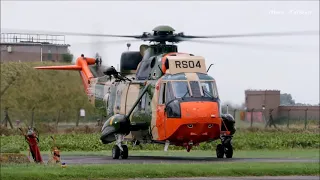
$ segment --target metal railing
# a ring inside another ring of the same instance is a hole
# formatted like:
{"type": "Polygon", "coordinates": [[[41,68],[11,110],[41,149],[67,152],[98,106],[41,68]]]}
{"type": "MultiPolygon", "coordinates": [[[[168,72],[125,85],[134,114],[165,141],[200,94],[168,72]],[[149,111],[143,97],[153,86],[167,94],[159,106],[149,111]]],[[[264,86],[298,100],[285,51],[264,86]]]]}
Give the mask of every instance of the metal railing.
{"type": "Polygon", "coordinates": [[[61,44],[65,44],[65,36],[63,35],[57,35],[41,34],[37,34],[19,33],[1,33],[1,43],[42,43],[61,44]]]}

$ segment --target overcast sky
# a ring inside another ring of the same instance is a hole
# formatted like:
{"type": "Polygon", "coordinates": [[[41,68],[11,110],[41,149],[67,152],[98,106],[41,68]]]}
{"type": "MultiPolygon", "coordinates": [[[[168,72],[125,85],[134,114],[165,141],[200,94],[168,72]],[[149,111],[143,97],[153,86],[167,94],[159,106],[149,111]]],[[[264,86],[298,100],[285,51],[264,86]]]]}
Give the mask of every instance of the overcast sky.
{"type": "MultiPolygon", "coordinates": [[[[114,34],[140,34],[146,31],[150,32],[155,26],[163,24],[172,26],[176,31],[191,35],[207,35],[264,32],[296,31],[303,30],[319,30],[319,2],[315,1],[304,2],[294,1],[269,2],[265,1],[229,1],[225,2],[219,1],[193,1],[162,2],[150,1],[115,2],[109,1],[68,1],[64,2],[44,1],[1,1],[1,28],[80,32],[114,34]]],[[[246,38],[228,39],[219,39],[219,41],[236,41],[275,45],[275,48],[247,47],[239,46],[201,44],[197,43],[185,42],[179,44],[179,51],[202,56],[206,59],[207,67],[212,63],[214,64],[209,73],[216,79],[221,100],[239,104],[244,102],[244,89],[277,89],[284,93],[291,93],[296,102],[318,104],[319,100],[319,36],[297,36],[295,37],[246,38]]],[[[71,44],[71,51],[77,57],[82,53],[93,56],[96,51],[101,54],[105,64],[116,66],[119,62],[121,52],[127,49],[126,44],[113,44],[95,45],[89,42],[115,39],[106,39],[66,36],[66,43],[71,44]]],[[[131,50],[137,50],[142,41],[138,43],[132,43],[131,50]]]]}

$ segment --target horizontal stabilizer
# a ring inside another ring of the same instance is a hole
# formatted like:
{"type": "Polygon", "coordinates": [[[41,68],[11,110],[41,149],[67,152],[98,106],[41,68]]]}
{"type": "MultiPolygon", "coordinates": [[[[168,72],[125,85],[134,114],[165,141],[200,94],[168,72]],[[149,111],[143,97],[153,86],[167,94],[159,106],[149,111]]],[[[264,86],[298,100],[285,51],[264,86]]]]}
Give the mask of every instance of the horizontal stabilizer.
{"type": "Polygon", "coordinates": [[[73,65],[67,65],[63,66],[45,66],[35,67],[35,69],[40,69],[55,70],[82,70],[82,67],[81,66],[73,65]]]}

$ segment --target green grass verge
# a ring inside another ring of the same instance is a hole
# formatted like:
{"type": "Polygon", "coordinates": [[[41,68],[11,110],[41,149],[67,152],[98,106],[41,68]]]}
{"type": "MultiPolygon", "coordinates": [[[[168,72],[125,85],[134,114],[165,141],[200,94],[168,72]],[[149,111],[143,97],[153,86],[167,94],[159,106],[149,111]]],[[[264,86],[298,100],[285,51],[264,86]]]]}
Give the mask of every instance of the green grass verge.
{"type": "Polygon", "coordinates": [[[10,180],[18,179],[31,180],[40,179],[44,180],[59,179],[77,179],[100,178],[143,178],[187,177],[229,176],[261,176],[270,175],[274,176],[287,175],[319,175],[319,163],[246,163],[240,162],[234,163],[223,163],[188,164],[181,164],[177,165],[169,164],[134,164],[136,165],[125,164],[89,165],[70,165],[66,168],[62,168],[59,166],[25,165],[4,165],[1,169],[1,180],[11,179],[10,180]]]}
{"type": "MultiPolygon", "coordinates": [[[[319,149],[290,149],[286,150],[240,150],[234,152],[234,158],[281,158],[314,159],[319,159],[319,149]]],[[[162,151],[158,151],[142,150],[138,151],[137,149],[133,151],[129,151],[129,156],[168,156],[191,157],[215,157],[216,155],[215,151],[205,151],[199,150],[187,152],[184,150],[175,150],[166,152],[162,151]]],[[[78,151],[72,152],[61,152],[61,156],[68,156],[73,155],[86,156],[90,155],[103,156],[111,156],[111,151],[84,152],[78,151]]],[[[45,151],[41,153],[44,155],[51,153],[49,151],[45,151]]],[[[25,151],[22,153],[26,154],[29,153],[25,151]]]]}

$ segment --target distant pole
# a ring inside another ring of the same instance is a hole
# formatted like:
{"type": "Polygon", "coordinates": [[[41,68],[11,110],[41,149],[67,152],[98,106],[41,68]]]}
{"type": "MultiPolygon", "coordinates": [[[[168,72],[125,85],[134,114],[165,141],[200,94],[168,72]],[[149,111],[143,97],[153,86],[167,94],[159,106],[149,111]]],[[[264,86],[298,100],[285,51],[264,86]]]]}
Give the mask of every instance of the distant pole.
{"type": "Polygon", "coordinates": [[[80,118],[80,114],[81,110],[80,108],[78,112],[77,110],[77,116],[76,127],[78,127],[80,118]]]}
{"type": "Polygon", "coordinates": [[[266,121],[265,118],[266,120],[265,115],[265,105],[263,103],[262,108],[262,119],[265,123],[266,121]]]}
{"type": "Polygon", "coordinates": [[[40,46],[40,57],[41,63],[43,60],[43,58],[41,57],[43,57],[42,44],[40,46]]]}
{"type": "Polygon", "coordinates": [[[250,125],[252,128],[253,124],[253,115],[254,107],[251,111],[251,125],[250,125]]]}
{"type": "Polygon", "coordinates": [[[307,127],[307,115],[308,107],[305,111],[305,124],[304,129],[308,128],[307,127]]]}
{"type": "Polygon", "coordinates": [[[58,114],[58,118],[56,120],[56,130],[58,133],[58,126],[60,119],[62,109],[59,109],[58,114]]]}
{"type": "Polygon", "coordinates": [[[287,128],[289,128],[290,114],[291,109],[289,109],[288,112],[287,124],[287,128]]]}
{"type": "Polygon", "coordinates": [[[233,112],[234,116],[234,119],[236,119],[236,113],[237,109],[234,109],[234,114],[233,112]]]}
{"type": "Polygon", "coordinates": [[[228,104],[227,107],[227,114],[229,114],[228,111],[228,104]]]}

